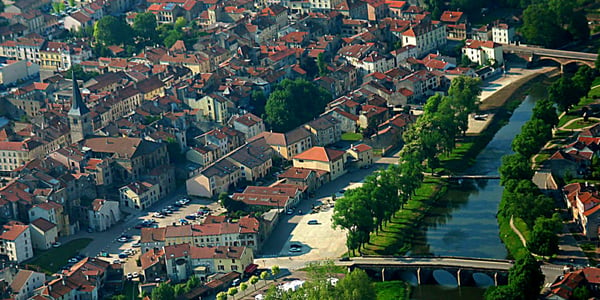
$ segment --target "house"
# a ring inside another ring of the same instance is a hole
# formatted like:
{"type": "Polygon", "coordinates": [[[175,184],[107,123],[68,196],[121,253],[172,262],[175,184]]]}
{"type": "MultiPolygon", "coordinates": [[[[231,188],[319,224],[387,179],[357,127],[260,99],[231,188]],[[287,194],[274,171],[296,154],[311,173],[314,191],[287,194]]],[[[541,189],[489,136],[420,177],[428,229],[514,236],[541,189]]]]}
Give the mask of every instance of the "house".
{"type": "Polygon", "coordinates": [[[296,155],[312,147],[313,142],[311,133],[302,127],[298,127],[286,133],[262,132],[249,140],[252,141],[257,139],[264,138],[267,145],[268,145],[278,154],[285,159],[290,160],[296,155]]]}
{"type": "Polygon", "coordinates": [[[141,250],[143,254],[149,251],[153,250],[155,253],[161,249],[165,246],[165,242],[166,226],[161,228],[142,228],[139,241],[141,245],[141,250]]]}
{"type": "Polygon", "coordinates": [[[359,119],[357,115],[352,114],[341,109],[341,108],[336,107],[322,114],[324,115],[328,115],[334,118],[340,122],[339,127],[342,132],[349,132],[353,133],[356,132],[359,119]]]}
{"type": "Polygon", "coordinates": [[[119,188],[120,200],[121,205],[141,210],[143,210],[155,203],[159,200],[159,185],[144,181],[136,181],[119,188]]]}
{"type": "Polygon", "coordinates": [[[293,207],[297,206],[302,195],[301,189],[297,185],[285,186],[287,187],[275,186],[266,187],[258,186],[249,186],[241,193],[234,193],[231,200],[242,202],[250,207],[265,207],[269,209],[276,209],[284,211],[293,207]]]}
{"type": "Polygon", "coordinates": [[[19,269],[18,273],[14,276],[13,281],[9,283],[11,292],[11,299],[18,300],[22,300],[29,299],[34,295],[34,291],[38,288],[42,286],[46,280],[46,277],[44,273],[36,272],[35,271],[19,269]]]}
{"type": "Polygon", "coordinates": [[[165,246],[165,262],[168,278],[176,282],[186,281],[190,276],[198,276],[202,281],[206,281],[208,275],[215,273],[238,272],[243,272],[247,266],[253,263],[254,256],[251,248],[235,246],[199,247],[188,244],[181,244],[177,245],[165,246]]]}
{"type": "Polygon", "coordinates": [[[330,181],[334,180],[340,176],[346,173],[345,162],[346,164],[346,153],[343,151],[320,147],[313,147],[293,157],[293,166],[297,168],[306,168],[319,170],[328,172],[330,181]]]}
{"type": "Polygon", "coordinates": [[[418,57],[430,52],[439,48],[447,43],[446,25],[435,21],[423,20],[414,25],[409,29],[401,33],[401,41],[403,47],[411,45],[415,46],[417,49],[418,57]]]}
{"type": "Polygon", "coordinates": [[[147,282],[155,279],[156,278],[162,278],[166,277],[165,262],[165,253],[163,249],[150,249],[140,255],[141,271],[143,277],[147,282]]]}
{"type": "Polygon", "coordinates": [[[202,111],[202,115],[206,117],[209,121],[214,121],[221,124],[225,124],[230,117],[228,107],[233,105],[230,100],[220,95],[212,93],[203,97],[197,101],[193,103],[189,103],[191,108],[197,108],[202,111]]]}
{"type": "Polygon", "coordinates": [[[107,281],[108,276],[111,271],[109,263],[100,259],[94,258],[86,257],[61,274],[61,276],[45,283],[38,291],[41,296],[52,299],[57,299],[72,300],[83,299],[96,300],[101,299],[100,294],[100,290],[107,281]]]}
{"type": "Polygon", "coordinates": [[[592,157],[589,153],[580,153],[577,151],[573,151],[566,152],[562,149],[557,151],[542,163],[542,169],[551,171],[550,172],[554,175],[560,178],[564,178],[566,176],[570,176],[576,178],[580,178],[588,172],[592,157]]]}
{"type": "Polygon", "coordinates": [[[249,139],[265,131],[265,126],[263,120],[259,117],[251,113],[247,113],[238,117],[234,117],[232,124],[233,128],[243,133],[244,133],[246,139],[249,139]]]}
{"type": "Polygon", "coordinates": [[[31,233],[31,238],[33,245],[34,249],[46,250],[51,248],[54,243],[58,241],[58,227],[53,223],[43,218],[39,218],[30,223],[31,233]]]}
{"type": "Polygon", "coordinates": [[[471,39],[467,40],[465,45],[462,49],[462,53],[469,58],[470,61],[479,65],[486,65],[499,66],[504,63],[502,45],[499,44],[492,41],[479,41],[471,39]]]}
{"type": "Polygon", "coordinates": [[[93,230],[98,232],[107,230],[121,220],[121,214],[118,201],[113,201],[102,199],[96,199],[92,201],[91,207],[88,211],[89,227],[93,230]]]}
{"type": "Polygon", "coordinates": [[[115,179],[125,182],[135,181],[148,172],[156,167],[168,164],[169,160],[166,143],[156,143],[141,138],[121,137],[99,137],[86,139],[82,144],[89,149],[90,157],[99,159],[110,158],[114,160],[113,168],[111,172],[115,179]]]}
{"type": "Polygon", "coordinates": [[[444,11],[441,16],[440,19],[441,22],[447,25],[447,31],[449,39],[462,40],[466,39],[467,35],[467,24],[468,24],[466,16],[463,12],[457,11],[444,11]]]}
{"type": "Polygon", "coordinates": [[[29,210],[28,213],[30,223],[34,221],[38,218],[43,218],[58,226],[58,232],[59,236],[67,236],[72,234],[69,216],[66,212],[63,205],[60,204],[53,201],[48,201],[33,205],[29,210]]]}
{"type": "Polygon", "coordinates": [[[323,184],[325,183],[325,178],[323,177],[324,171],[316,170],[312,169],[291,167],[286,170],[282,173],[277,176],[278,180],[282,180],[282,183],[290,185],[295,185],[299,187],[307,193],[311,193],[315,191],[323,184]]]}
{"type": "Polygon", "coordinates": [[[511,44],[515,42],[515,27],[504,23],[497,23],[499,24],[495,24],[492,28],[492,40],[494,43],[505,44],[511,44]]]}
{"type": "Polygon", "coordinates": [[[351,145],[349,149],[347,150],[349,163],[353,163],[356,168],[370,167],[373,163],[373,148],[368,145],[364,144],[360,144],[356,145],[351,145]]]}
{"type": "Polygon", "coordinates": [[[311,121],[310,121],[303,125],[305,129],[309,131],[313,136],[312,140],[314,146],[324,146],[335,143],[341,140],[341,133],[342,133],[340,124],[341,122],[333,116],[321,116],[311,121]]]}
{"type": "Polygon", "coordinates": [[[563,191],[564,199],[567,206],[571,211],[573,219],[580,227],[584,235],[589,239],[598,239],[599,236],[598,231],[600,224],[600,196],[596,187],[585,183],[574,183],[563,186],[563,191]]]}
{"type": "Polygon", "coordinates": [[[264,139],[258,139],[242,146],[228,154],[226,158],[236,166],[239,167],[242,178],[249,182],[252,182],[264,177],[268,174],[272,166],[272,154],[273,150],[265,143],[264,139]]]}
{"type": "Polygon", "coordinates": [[[388,119],[389,119],[389,109],[384,107],[377,106],[371,105],[363,105],[359,115],[359,126],[362,128],[375,128],[388,119]]]}
{"type": "Polygon", "coordinates": [[[237,185],[242,176],[240,168],[227,159],[221,158],[205,168],[197,175],[191,178],[186,181],[186,189],[188,194],[191,195],[203,197],[213,197],[222,192],[227,192],[231,186],[237,185]]]}
{"type": "Polygon", "coordinates": [[[186,153],[186,159],[190,161],[198,164],[203,167],[205,167],[215,161],[218,153],[216,146],[212,145],[200,145],[195,147],[191,147],[186,153]]]}
{"type": "Polygon", "coordinates": [[[8,257],[8,261],[13,262],[20,263],[28,259],[32,258],[34,254],[33,251],[30,226],[29,225],[15,224],[10,225],[4,225],[3,229],[0,235],[0,255],[4,255],[8,257]]]}
{"type": "Polygon", "coordinates": [[[92,25],[94,20],[86,13],[80,10],[69,15],[64,18],[64,28],[70,31],[74,32],[92,25]]]}

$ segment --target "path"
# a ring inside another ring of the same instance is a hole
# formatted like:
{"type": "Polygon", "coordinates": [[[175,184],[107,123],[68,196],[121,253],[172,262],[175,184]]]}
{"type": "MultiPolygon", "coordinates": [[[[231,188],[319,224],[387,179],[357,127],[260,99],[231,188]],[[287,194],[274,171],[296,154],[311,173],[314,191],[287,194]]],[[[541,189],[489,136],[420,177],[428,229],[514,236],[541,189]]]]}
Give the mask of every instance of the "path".
{"type": "MultiPolygon", "coordinates": [[[[582,130],[590,128],[597,125],[598,124],[594,124],[587,126],[583,127],[574,129],[569,129],[565,127],[567,127],[571,124],[577,121],[579,121],[583,119],[583,117],[579,117],[569,121],[560,127],[559,126],[558,130],[569,131],[582,131],[582,130]]],[[[593,121],[591,120],[600,122],[600,118],[592,117],[591,116],[588,120],[593,121]]]]}
{"type": "Polygon", "coordinates": [[[513,220],[513,216],[511,216],[510,222],[510,226],[513,231],[517,234],[522,243],[525,248],[527,248],[527,242],[523,235],[522,234],[516,227],[514,224],[513,220]]]}

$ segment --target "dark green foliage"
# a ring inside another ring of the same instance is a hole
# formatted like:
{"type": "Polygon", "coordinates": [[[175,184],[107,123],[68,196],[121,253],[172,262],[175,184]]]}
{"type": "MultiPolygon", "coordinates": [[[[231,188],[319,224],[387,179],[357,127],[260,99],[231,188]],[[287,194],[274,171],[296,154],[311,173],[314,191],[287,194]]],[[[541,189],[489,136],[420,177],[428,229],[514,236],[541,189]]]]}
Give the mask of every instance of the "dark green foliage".
{"type": "Polygon", "coordinates": [[[251,104],[254,108],[253,113],[262,118],[265,112],[265,107],[267,102],[267,98],[261,90],[257,91],[253,91],[251,95],[251,104]]]}
{"type": "Polygon", "coordinates": [[[140,39],[142,41],[146,44],[150,45],[156,42],[158,38],[158,33],[156,29],[157,27],[156,16],[152,13],[139,13],[134,17],[133,29],[135,33],[140,39]]]}
{"type": "Polygon", "coordinates": [[[298,79],[294,80],[284,79],[270,95],[265,106],[266,121],[274,131],[281,132],[286,132],[306,122],[311,120],[316,116],[323,112],[326,105],[331,99],[331,95],[324,89],[310,82],[303,79],[298,79]]]}
{"type": "Polygon", "coordinates": [[[162,283],[152,290],[151,297],[152,300],[170,300],[175,299],[175,292],[173,287],[169,284],[165,283],[162,283]]]}
{"type": "Polygon", "coordinates": [[[562,230],[562,222],[559,215],[555,214],[552,218],[540,217],[536,219],[530,239],[527,245],[531,252],[541,255],[550,256],[557,253],[559,239],[557,235],[562,230]]]}
{"type": "Polygon", "coordinates": [[[505,185],[508,180],[515,179],[523,179],[532,178],[534,173],[531,166],[529,159],[524,156],[520,154],[516,153],[511,155],[506,155],[502,157],[502,163],[499,169],[501,176],[501,185],[505,185]]]}
{"type": "Polygon", "coordinates": [[[133,37],[133,33],[131,27],[127,24],[123,18],[117,18],[111,15],[102,17],[94,26],[94,37],[96,42],[104,44],[105,46],[126,44],[131,42],[131,38],[133,37]]]}
{"type": "Polygon", "coordinates": [[[228,212],[232,212],[244,210],[245,209],[245,205],[244,203],[240,201],[236,201],[230,198],[228,194],[225,192],[223,192],[219,194],[218,199],[220,203],[228,212]]]}
{"type": "Polygon", "coordinates": [[[79,80],[83,80],[84,82],[99,75],[99,73],[95,72],[84,72],[82,67],[78,64],[75,64],[71,66],[71,67],[66,73],[65,71],[64,77],[68,79],[72,79],[72,73],[74,72],[77,79],[79,80]]]}
{"type": "Polygon", "coordinates": [[[318,74],[321,76],[325,76],[329,71],[327,68],[327,66],[326,59],[323,53],[320,53],[317,58],[317,60],[318,74]]]}
{"type": "Polygon", "coordinates": [[[518,153],[525,157],[530,157],[538,152],[543,145],[552,137],[552,130],[551,125],[546,123],[540,119],[531,119],[530,121],[526,122],[521,131],[514,139],[512,143],[512,150],[518,153]]]}
{"type": "Polygon", "coordinates": [[[554,103],[550,100],[546,98],[537,101],[533,109],[533,113],[532,118],[541,120],[545,123],[553,127],[558,124],[558,115],[554,106],[554,103]]]}
{"type": "Polygon", "coordinates": [[[572,296],[572,299],[577,300],[588,300],[592,296],[591,293],[587,287],[583,285],[581,285],[574,289],[572,296]]]}
{"type": "Polygon", "coordinates": [[[545,47],[555,48],[564,44],[569,40],[569,33],[558,23],[561,18],[556,18],[555,14],[548,5],[540,4],[531,5],[524,10],[523,15],[523,25],[520,30],[526,40],[530,43],[544,46],[545,47]]]}
{"type": "Polygon", "coordinates": [[[509,270],[509,277],[508,284],[509,285],[489,288],[485,294],[485,300],[512,300],[523,300],[538,299],[541,288],[544,281],[544,276],[541,271],[538,263],[530,254],[523,257],[517,258],[515,265],[509,270]]]}

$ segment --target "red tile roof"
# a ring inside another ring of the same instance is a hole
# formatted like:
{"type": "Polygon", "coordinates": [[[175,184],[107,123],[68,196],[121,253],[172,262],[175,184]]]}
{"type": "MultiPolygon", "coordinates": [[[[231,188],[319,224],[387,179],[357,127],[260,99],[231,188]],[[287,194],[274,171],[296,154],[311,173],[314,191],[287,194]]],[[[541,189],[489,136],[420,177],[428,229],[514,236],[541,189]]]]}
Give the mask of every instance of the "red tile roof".
{"type": "Polygon", "coordinates": [[[342,158],[345,152],[343,151],[325,148],[323,147],[313,147],[293,157],[294,159],[305,160],[309,160],[327,162],[332,162],[342,158]]]}
{"type": "Polygon", "coordinates": [[[29,227],[28,225],[5,225],[4,228],[5,231],[0,234],[0,240],[8,240],[13,241],[17,239],[20,235],[26,231],[29,227]]]}

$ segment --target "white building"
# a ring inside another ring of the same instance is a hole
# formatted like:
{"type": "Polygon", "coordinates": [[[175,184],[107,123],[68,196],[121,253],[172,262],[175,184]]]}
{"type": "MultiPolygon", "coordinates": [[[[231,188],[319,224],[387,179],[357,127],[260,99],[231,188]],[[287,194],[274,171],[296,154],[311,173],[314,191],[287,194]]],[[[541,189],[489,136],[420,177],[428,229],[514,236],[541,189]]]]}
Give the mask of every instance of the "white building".
{"type": "Polygon", "coordinates": [[[503,23],[501,23],[492,27],[492,41],[496,43],[505,44],[509,44],[514,42],[515,40],[515,28],[503,23]]]}
{"type": "Polygon", "coordinates": [[[259,117],[251,113],[248,113],[234,119],[233,124],[234,129],[244,133],[246,140],[259,134],[260,133],[265,131],[265,126],[263,120],[259,117]]]}
{"type": "Polygon", "coordinates": [[[490,41],[483,41],[471,40],[467,40],[465,45],[462,49],[462,53],[469,58],[469,60],[480,65],[494,65],[498,66],[503,64],[503,50],[501,45],[490,41]]]}
{"type": "Polygon", "coordinates": [[[5,225],[4,230],[0,236],[0,254],[6,255],[9,261],[20,263],[28,259],[33,257],[33,250],[29,225],[5,225]]]}
{"type": "Polygon", "coordinates": [[[10,285],[12,291],[11,293],[12,299],[18,300],[22,300],[29,299],[33,294],[34,290],[42,286],[46,280],[45,275],[46,274],[28,270],[19,270],[10,285]]]}
{"type": "Polygon", "coordinates": [[[124,206],[142,210],[147,208],[153,204],[158,201],[160,193],[158,184],[154,184],[144,181],[136,181],[120,188],[119,188],[121,204],[124,206]]]}
{"type": "Polygon", "coordinates": [[[23,60],[16,60],[8,61],[4,64],[0,63],[0,84],[10,84],[18,81],[18,80],[27,78],[27,77],[39,74],[40,67],[37,64],[23,60]]]}
{"type": "Polygon", "coordinates": [[[105,231],[115,224],[121,219],[121,215],[119,207],[119,202],[115,201],[110,201],[102,199],[96,199],[92,202],[92,206],[90,210],[88,210],[89,224],[90,228],[96,231],[105,231]]]}
{"type": "Polygon", "coordinates": [[[58,236],[58,226],[55,224],[43,218],[39,218],[31,222],[30,226],[31,232],[31,238],[34,248],[44,250],[50,249],[57,240],[58,236]]]}
{"type": "Polygon", "coordinates": [[[419,57],[423,55],[439,48],[447,43],[446,25],[438,22],[421,21],[421,22],[413,26],[401,34],[402,46],[412,45],[417,47],[417,52],[419,57]]]}

